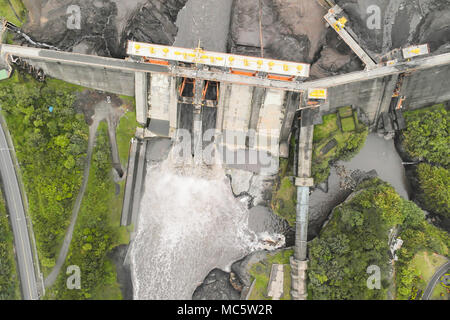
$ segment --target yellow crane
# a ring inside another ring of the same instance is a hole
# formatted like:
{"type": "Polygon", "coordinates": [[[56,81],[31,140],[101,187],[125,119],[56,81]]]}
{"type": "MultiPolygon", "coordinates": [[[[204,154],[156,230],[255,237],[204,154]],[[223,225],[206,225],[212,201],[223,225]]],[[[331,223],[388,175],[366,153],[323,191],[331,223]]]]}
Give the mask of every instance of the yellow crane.
{"type": "Polygon", "coordinates": [[[332,26],[336,29],[335,30],[339,32],[340,31],[345,28],[345,26],[348,20],[344,17],[341,17],[340,19],[336,21],[336,23],[332,26]]]}

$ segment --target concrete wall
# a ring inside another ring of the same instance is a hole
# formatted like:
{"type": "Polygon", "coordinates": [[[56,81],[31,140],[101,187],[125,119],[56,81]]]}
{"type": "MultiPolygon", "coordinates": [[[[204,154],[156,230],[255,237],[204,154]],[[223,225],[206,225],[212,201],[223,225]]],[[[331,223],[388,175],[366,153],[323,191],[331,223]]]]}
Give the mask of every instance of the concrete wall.
{"type": "Polygon", "coordinates": [[[34,59],[32,60],[24,59],[35,66],[37,68],[42,68],[46,75],[74,84],[103,91],[122,95],[133,96],[135,95],[135,80],[134,73],[110,69],[99,68],[92,66],[86,66],[66,64],[66,63],[42,61],[34,59]]]}
{"type": "Polygon", "coordinates": [[[264,102],[260,109],[257,126],[257,142],[258,150],[265,150],[275,156],[279,156],[279,145],[280,143],[279,138],[285,114],[284,113],[285,98],[286,92],[284,91],[271,89],[273,90],[266,90],[265,95],[264,102]]]}
{"type": "Polygon", "coordinates": [[[136,109],[136,121],[142,125],[145,125],[147,121],[148,109],[148,104],[147,100],[148,94],[148,74],[143,72],[135,72],[135,85],[136,93],[135,91],[136,109]]]}
{"type": "MultiPolygon", "coordinates": [[[[283,85],[285,90],[298,90],[310,87],[328,87],[329,91],[328,103],[321,108],[322,113],[334,112],[338,107],[349,105],[362,109],[368,117],[369,122],[373,125],[381,113],[387,110],[399,73],[407,72],[400,94],[407,97],[404,108],[417,108],[450,100],[450,74],[449,55],[443,55],[426,57],[421,60],[415,60],[388,67],[383,67],[368,71],[357,72],[313,81],[309,81],[299,84],[291,83],[283,85]],[[371,80],[361,80],[367,77],[371,80]]],[[[135,95],[135,71],[144,72],[168,72],[166,67],[136,63],[129,61],[91,56],[86,56],[48,50],[10,46],[2,46],[2,55],[8,54],[22,56],[38,68],[42,68],[47,75],[72,83],[108,92],[133,96],[135,95]]],[[[176,124],[176,108],[172,102],[168,117],[164,117],[164,122],[169,122],[170,131],[174,131],[176,124]]],[[[230,116],[225,109],[218,112],[218,130],[221,125],[228,128],[230,116]]],[[[251,79],[255,84],[279,86],[277,83],[250,77],[245,78],[249,84],[251,79]]],[[[281,138],[284,142],[287,138],[290,119],[284,118],[281,138]]],[[[236,91],[236,84],[223,85],[224,93],[228,92],[227,86],[236,91]]],[[[226,95],[221,103],[227,104],[227,99],[233,99],[234,93],[230,96],[226,95]]],[[[223,76],[226,81],[233,81],[233,77],[228,74],[223,76]]],[[[196,75],[200,77],[203,71],[199,70],[190,70],[196,75]]],[[[176,96],[174,90],[170,90],[171,94],[170,101],[175,100],[176,96]]],[[[170,86],[175,87],[175,77],[171,77],[170,86]]],[[[235,110],[237,115],[246,112],[242,110],[235,110]]],[[[245,103],[246,108],[251,108],[251,103],[245,103]]],[[[292,116],[292,112],[286,112],[285,116],[292,116]]],[[[234,101],[242,106],[244,101],[234,101]]],[[[245,83],[241,78],[238,83],[245,83]]],[[[204,79],[210,79],[205,74],[204,79]]]]}
{"type": "Polygon", "coordinates": [[[129,153],[129,157],[126,175],[126,179],[124,195],[121,218],[121,226],[127,226],[131,224],[135,225],[135,230],[137,230],[136,226],[138,221],[138,215],[140,207],[140,202],[143,191],[143,184],[145,172],[145,161],[147,146],[147,141],[134,138],[131,141],[129,153]]]}
{"type": "Polygon", "coordinates": [[[154,134],[167,137],[171,136],[174,134],[177,124],[177,103],[178,105],[177,97],[176,78],[165,74],[159,74],[155,73],[150,76],[150,87],[148,91],[148,101],[149,109],[148,116],[151,120],[150,121],[149,130],[154,134]]]}
{"type": "Polygon", "coordinates": [[[444,102],[450,100],[450,65],[446,65],[412,73],[411,75],[405,77],[400,95],[408,97],[403,104],[406,109],[414,109],[426,106],[431,104],[444,102]]]}
{"type": "MultiPolygon", "coordinates": [[[[391,75],[385,77],[338,86],[329,88],[329,106],[320,110],[324,113],[335,112],[338,107],[349,105],[361,108],[366,114],[370,120],[371,124],[375,123],[380,113],[388,111],[389,104],[398,79],[398,75],[391,75]]],[[[404,109],[414,109],[426,106],[431,104],[444,102],[450,100],[450,65],[446,65],[413,72],[405,76],[401,89],[400,95],[407,97],[403,105],[404,109]]]]}
{"type": "MultiPolygon", "coordinates": [[[[365,81],[347,84],[335,87],[329,88],[329,105],[328,110],[321,110],[323,113],[334,112],[340,107],[350,105],[361,108],[367,115],[371,123],[375,123],[385,89],[389,82],[391,76],[388,77],[365,81]]],[[[395,87],[391,89],[393,93],[395,87]]]]}

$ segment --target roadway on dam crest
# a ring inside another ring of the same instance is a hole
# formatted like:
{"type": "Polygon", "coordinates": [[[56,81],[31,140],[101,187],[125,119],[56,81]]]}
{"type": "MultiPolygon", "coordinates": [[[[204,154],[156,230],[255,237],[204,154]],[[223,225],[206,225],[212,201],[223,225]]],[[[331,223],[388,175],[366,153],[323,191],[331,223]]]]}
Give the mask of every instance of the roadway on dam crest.
{"type": "Polygon", "coordinates": [[[245,76],[224,72],[200,69],[193,69],[171,66],[171,67],[133,61],[72,53],[2,44],[0,48],[0,53],[3,58],[9,55],[33,60],[58,64],[65,64],[107,70],[115,70],[127,73],[141,72],[158,73],[164,73],[179,77],[198,78],[214,81],[245,84],[246,85],[294,91],[302,91],[311,88],[327,88],[389,76],[402,73],[423,70],[450,64],[450,53],[445,53],[440,55],[420,57],[411,61],[400,62],[392,66],[380,66],[371,70],[359,71],[325,78],[316,80],[311,80],[303,82],[291,81],[282,81],[272,80],[265,78],[245,76]]]}
{"type": "Polygon", "coordinates": [[[22,199],[17,178],[10,151],[5,134],[4,129],[0,124],[0,170],[4,188],[5,198],[7,205],[11,224],[14,236],[15,249],[17,258],[22,294],[24,300],[35,300],[39,299],[31,245],[30,238],[28,233],[27,222],[25,215],[24,205],[22,199]]]}

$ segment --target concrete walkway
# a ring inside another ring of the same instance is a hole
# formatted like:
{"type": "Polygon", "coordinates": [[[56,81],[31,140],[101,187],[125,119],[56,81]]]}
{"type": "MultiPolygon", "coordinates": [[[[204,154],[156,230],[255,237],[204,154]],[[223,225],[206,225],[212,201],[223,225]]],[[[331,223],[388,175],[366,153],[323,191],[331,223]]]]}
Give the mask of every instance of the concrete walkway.
{"type": "Polygon", "coordinates": [[[3,59],[8,54],[24,58],[29,58],[32,60],[57,63],[74,66],[85,67],[107,70],[118,70],[131,73],[137,72],[166,73],[179,77],[198,78],[214,81],[239,83],[270,88],[276,88],[293,91],[301,91],[310,88],[328,88],[346,84],[369,80],[412,71],[417,71],[450,64],[450,53],[446,53],[434,56],[419,57],[411,61],[406,61],[400,62],[393,66],[384,66],[371,70],[360,71],[326,78],[317,80],[301,82],[291,81],[278,81],[265,78],[243,76],[226,72],[219,72],[178,67],[170,67],[157,65],[96,56],[42,49],[3,44],[0,48],[0,54],[3,59]]]}
{"type": "Polygon", "coordinates": [[[313,134],[314,130],[313,119],[313,113],[312,109],[305,109],[301,115],[301,122],[298,146],[298,164],[297,176],[295,180],[295,184],[297,188],[296,222],[295,231],[295,240],[294,255],[290,258],[291,272],[291,284],[292,288],[291,293],[292,300],[306,300],[307,296],[306,281],[306,272],[308,263],[307,256],[307,242],[309,214],[309,195],[310,187],[314,186],[313,178],[311,178],[311,168],[313,141],[313,134]]]}

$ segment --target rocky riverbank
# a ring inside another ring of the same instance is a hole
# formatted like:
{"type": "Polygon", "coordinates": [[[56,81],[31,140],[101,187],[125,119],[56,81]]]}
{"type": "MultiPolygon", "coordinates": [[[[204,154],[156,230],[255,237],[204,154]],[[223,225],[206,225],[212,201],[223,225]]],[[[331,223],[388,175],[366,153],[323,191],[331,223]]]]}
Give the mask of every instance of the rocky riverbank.
{"type": "MultiPolygon", "coordinates": [[[[248,226],[249,230],[258,235],[262,248],[265,242],[268,249],[274,247],[279,239],[274,239],[272,236],[278,234],[284,236],[285,246],[292,246],[295,240],[295,236],[293,228],[289,226],[288,222],[276,215],[268,208],[271,198],[275,176],[266,176],[242,170],[233,169],[228,171],[231,186],[234,196],[242,201],[246,202],[249,209],[248,226]]],[[[200,285],[198,286],[193,295],[193,300],[236,300],[244,298],[250,285],[250,276],[248,271],[252,264],[264,259],[267,253],[272,253],[277,252],[282,249],[274,250],[261,250],[253,252],[239,261],[234,262],[231,266],[231,271],[227,272],[217,269],[212,270],[200,285]]]]}
{"type": "Polygon", "coordinates": [[[245,257],[233,263],[231,267],[231,272],[225,272],[221,270],[215,269],[211,271],[200,286],[195,290],[193,297],[194,300],[242,300],[246,299],[252,284],[251,270],[254,265],[259,263],[263,263],[267,264],[267,259],[285,251],[291,248],[288,247],[270,251],[264,250],[253,252],[245,257]]]}
{"type": "Polygon", "coordinates": [[[29,12],[28,22],[24,27],[24,31],[37,41],[53,45],[65,51],[70,51],[82,53],[116,57],[121,58],[125,56],[126,40],[133,39],[139,41],[171,45],[174,41],[178,30],[175,24],[178,12],[182,9],[187,0],[129,0],[125,1],[117,0],[97,0],[93,1],[77,0],[70,1],[62,0],[23,0],[29,12]],[[69,6],[77,6],[80,10],[80,29],[68,27],[68,21],[75,13],[69,10],[69,6]]]}

